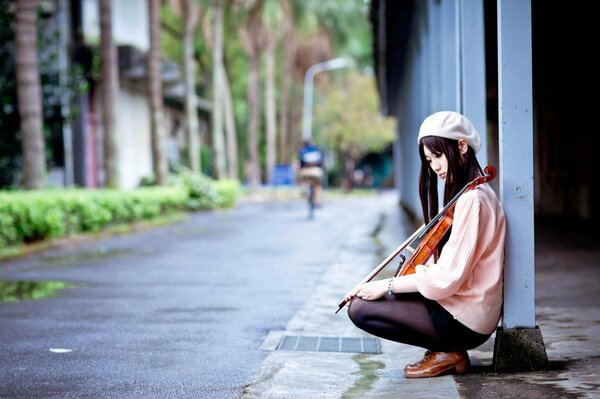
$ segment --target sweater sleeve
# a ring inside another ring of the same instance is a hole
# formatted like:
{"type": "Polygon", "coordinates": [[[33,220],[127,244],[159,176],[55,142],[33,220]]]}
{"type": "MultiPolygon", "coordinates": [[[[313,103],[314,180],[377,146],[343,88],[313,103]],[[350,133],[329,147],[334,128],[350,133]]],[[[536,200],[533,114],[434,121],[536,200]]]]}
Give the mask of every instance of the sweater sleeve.
{"type": "Polygon", "coordinates": [[[481,230],[485,230],[485,212],[481,206],[481,202],[476,189],[463,195],[457,202],[451,234],[441,253],[437,263],[428,267],[421,265],[416,266],[417,282],[417,287],[420,293],[431,300],[439,300],[447,298],[455,294],[469,277],[481,253],[481,245],[478,245],[478,240],[485,242],[486,238],[481,236],[481,230]]]}

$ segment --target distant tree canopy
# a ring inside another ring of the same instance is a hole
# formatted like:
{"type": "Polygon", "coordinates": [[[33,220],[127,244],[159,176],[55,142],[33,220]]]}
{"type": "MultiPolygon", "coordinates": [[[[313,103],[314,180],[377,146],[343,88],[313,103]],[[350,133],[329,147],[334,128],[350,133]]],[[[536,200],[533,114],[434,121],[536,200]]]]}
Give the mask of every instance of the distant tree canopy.
{"type": "MultiPolygon", "coordinates": [[[[222,68],[228,80],[222,92],[227,94],[228,123],[229,131],[238,130],[232,135],[238,142],[239,170],[247,173],[250,147],[258,147],[258,156],[252,155],[253,163],[260,163],[264,178],[273,152],[280,163],[289,163],[301,141],[302,94],[304,73],[311,65],[336,57],[351,57],[358,68],[366,68],[371,62],[371,28],[368,17],[368,1],[356,0],[262,0],[251,2],[239,0],[224,2],[222,68]],[[251,22],[260,39],[269,38],[276,45],[268,53],[272,67],[268,69],[264,49],[254,58],[260,61],[253,72],[238,29],[251,22]],[[250,77],[259,81],[254,86],[259,95],[248,96],[250,77]],[[250,11],[255,4],[262,7],[256,18],[250,19],[250,11]],[[248,138],[250,125],[255,127],[252,141],[248,138]],[[267,141],[267,129],[271,132],[267,141]],[[276,140],[272,140],[274,129],[276,140]],[[277,151],[272,150],[277,143],[277,151]]],[[[77,54],[71,47],[80,46],[79,39],[70,34],[66,39],[73,53],[68,54],[70,67],[63,71],[57,60],[59,52],[59,33],[54,23],[55,10],[50,10],[38,1],[38,57],[43,106],[43,126],[47,168],[60,167],[65,163],[63,127],[79,114],[75,100],[92,89],[100,82],[100,58],[97,44],[86,43],[89,48],[89,68],[77,60],[77,54]]],[[[0,188],[19,187],[23,163],[15,65],[15,0],[0,0],[0,188]]],[[[214,99],[213,75],[212,50],[215,3],[208,0],[194,0],[200,11],[194,37],[194,58],[197,64],[196,87],[198,95],[209,100],[214,99]]],[[[160,1],[162,29],[161,45],[164,57],[183,63],[181,1],[177,0],[160,1]]],[[[375,143],[371,137],[377,125],[371,121],[364,124],[370,128],[355,134],[357,142],[347,139],[348,132],[336,139],[331,148],[349,154],[358,154],[384,147],[375,143]]],[[[332,130],[323,136],[323,141],[340,126],[350,122],[344,120],[348,115],[342,112],[322,119],[314,130],[332,130]]],[[[202,149],[203,160],[217,157],[210,139],[202,149]]],[[[350,105],[338,99],[339,110],[347,110],[350,105]]],[[[372,108],[376,114],[376,98],[373,90],[372,108]]],[[[365,99],[362,93],[357,99],[363,101],[357,108],[363,108],[365,99]]],[[[353,101],[350,95],[340,93],[341,98],[353,101]]],[[[332,104],[325,109],[335,114],[332,104]]],[[[352,86],[359,83],[348,79],[352,86]]],[[[352,90],[347,83],[345,90],[352,90]]]]}
{"type": "Polygon", "coordinates": [[[393,142],[395,137],[393,120],[382,116],[379,111],[379,102],[373,78],[356,72],[350,72],[345,75],[341,81],[331,81],[322,92],[326,92],[321,99],[317,102],[315,114],[315,141],[343,157],[357,161],[369,152],[380,152],[393,142]]]}

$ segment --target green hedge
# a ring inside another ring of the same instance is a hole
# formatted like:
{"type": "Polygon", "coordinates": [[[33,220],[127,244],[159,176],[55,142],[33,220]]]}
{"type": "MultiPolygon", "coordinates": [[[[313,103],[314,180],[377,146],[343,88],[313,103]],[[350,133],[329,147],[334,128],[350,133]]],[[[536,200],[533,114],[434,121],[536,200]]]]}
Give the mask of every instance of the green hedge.
{"type": "Polygon", "coordinates": [[[103,189],[77,189],[0,192],[0,248],[11,245],[65,236],[81,232],[96,232],[108,226],[154,218],[161,215],[177,211],[208,209],[233,206],[240,190],[239,182],[233,181],[214,181],[202,175],[179,180],[178,184],[168,187],[144,187],[129,191],[123,191],[103,189]]]}

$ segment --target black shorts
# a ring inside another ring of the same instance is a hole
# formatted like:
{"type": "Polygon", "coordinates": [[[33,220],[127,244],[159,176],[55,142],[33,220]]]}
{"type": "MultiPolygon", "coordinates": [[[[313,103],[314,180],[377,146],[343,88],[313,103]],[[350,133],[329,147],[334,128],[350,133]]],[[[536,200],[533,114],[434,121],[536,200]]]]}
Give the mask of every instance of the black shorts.
{"type": "Polygon", "coordinates": [[[448,349],[447,351],[462,350],[473,349],[483,344],[492,334],[482,334],[472,330],[461,323],[451,314],[436,301],[426,299],[426,305],[436,333],[440,339],[448,349]]]}

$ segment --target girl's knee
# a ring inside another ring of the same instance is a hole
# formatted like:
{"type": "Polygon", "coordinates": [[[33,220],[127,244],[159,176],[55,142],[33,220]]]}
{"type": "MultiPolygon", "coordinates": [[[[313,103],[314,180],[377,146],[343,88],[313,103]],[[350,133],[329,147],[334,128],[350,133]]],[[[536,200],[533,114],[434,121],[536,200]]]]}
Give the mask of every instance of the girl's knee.
{"type": "Polygon", "coordinates": [[[348,309],[348,315],[351,320],[357,326],[362,323],[364,311],[363,313],[364,306],[363,305],[365,301],[360,298],[354,298],[350,303],[348,309]]]}

